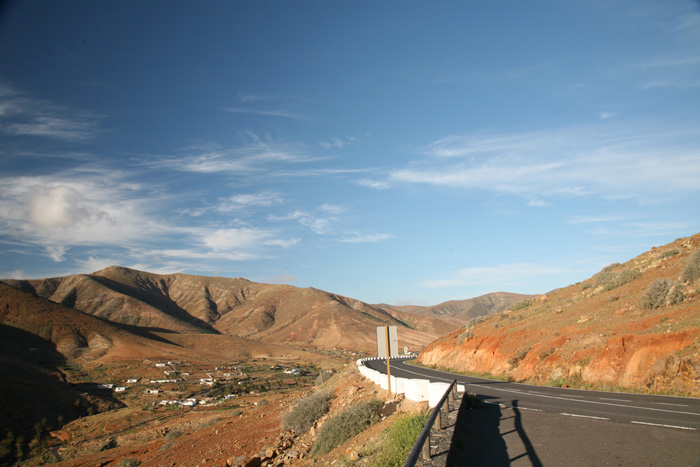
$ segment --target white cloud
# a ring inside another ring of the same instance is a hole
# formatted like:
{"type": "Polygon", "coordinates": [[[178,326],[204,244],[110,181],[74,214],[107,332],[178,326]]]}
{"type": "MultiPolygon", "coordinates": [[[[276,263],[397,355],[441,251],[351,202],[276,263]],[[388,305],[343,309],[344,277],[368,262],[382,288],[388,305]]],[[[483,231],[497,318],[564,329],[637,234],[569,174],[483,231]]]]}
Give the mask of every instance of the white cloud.
{"type": "Polygon", "coordinates": [[[92,120],[80,120],[65,118],[42,116],[31,119],[28,123],[13,123],[6,126],[5,131],[10,134],[19,135],[43,136],[69,140],[86,140],[94,137],[97,130],[97,123],[92,120]]]}
{"type": "Polygon", "coordinates": [[[551,204],[543,200],[537,199],[532,199],[528,202],[528,206],[537,207],[547,207],[551,204]]]}
{"type": "Polygon", "coordinates": [[[285,215],[272,215],[268,216],[268,220],[276,222],[295,220],[300,224],[308,228],[313,232],[320,235],[329,234],[332,230],[332,224],[338,220],[336,216],[344,211],[344,207],[330,204],[323,204],[316,209],[324,216],[320,216],[301,210],[297,210],[285,215]]]}
{"type": "Polygon", "coordinates": [[[21,91],[5,83],[0,83],[0,118],[5,121],[1,128],[6,134],[36,136],[54,138],[71,141],[83,141],[91,139],[101,132],[98,126],[99,117],[90,113],[78,111],[74,109],[59,106],[47,101],[28,96],[21,91]]]}
{"type": "Polygon", "coordinates": [[[603,112],[599,114],[599,117],[604,120],[616,117],[618,114],[614,112],[603,112]]]}
{"type": "Polygon", "coordinates": [[[595,223],[616,222],[621,220],[624,218],[617,216],[577,216],[572,218],[567,222],[570,224],[586,224],[595,223]]]}
{"type": "Polygon", "coordinates": [[[309,119],[305,116],[285,109],[259,109],[247,107],[228,107],[223,109],[224,111],[234,113],[240,113],[258,115],[278,117],[286,118],[304,121],[309,119]]]}
{"type": "Polygon", "coordinates": [[[319,211],[328,214],[339,214],[344,212],[345,208],[342,206],[325,203],[325,204],[320,205],[317,209],[319,211]]]}
{"type": "Polygon", "coordinates": [[[160,201],[151,193],[124,179],[124,174],[114,170],[102,172],[84,169],[33,177],[6,177],[0,179],[0,233],[7,238],[13,238],[26,245],[41,245],[54,261],[61,261],[69,247],[84,245],[104,245],[119,246],[147,240],[157,234],[168,231],[153,215],[160,201]]]}
{"type": "Polygon", "coordinates": [[[234,173],[243,173],[250,174],[264,171],[276,174],[281,172],[281,163],[286,165],[307,163],[319,160],[305,155],[298,148],[288,145],[267,141],[252,133],[247,133],[247,141],[239,145],[226,148],[220,147],[197,147],[186,150],[184,155],[165,157],[151,157],[143,162],[145,166],[203,174],[234,173]]]}
{"type": "Polygon", "coordinates": [[[258,229],[244,228],[233,228],[229,229],[219,229],[203,236],[202,241],[205,246],[216,251],[227,251],[244,250],[256,247],[268,240],[272,235],[270,232],[258,229]]]}
{"type": "Polygon", "coordinates": [[[346,138],[334,138],[329,141],[323,141],[318,144],[325,149],[341,149],[347,146],[352,146],[356,145],[360,143],[359,139],[355,137],[348,137],[346,138]]]}
{"type": "Polygon", "coordinates": [[[346,237],[340,240],[341,242],[348,243],[376,243],[387,240],[393,238],[393,235],[389,234],[357,234],[352,236],[346,237]]]}
{"type": "Polygon", "coordinates": [[[61,245],[51,244],[50,242],[46,242],[45,247],[47,253],[50,258],[55,262],[62,262],[66,253],[69,248],[65,245],[61,245]]]}
{"type": "Polygon", "coordinates": [[[30,277],[24,270],[19,269],[11,271],[6,271],[0,270],[0,278],[5,279],[11,279],[20,280],[29,279],[30,277]]]}
{"type": "Polygon", "coordinates": [[[666,237],[679,235],[679,232],[692,232],[696,226],[690,223],[671,222],[669,223],[627,223],[619,225],[614,228],[605,227],[601,227],[591,230],[589,233],[593,235],[597,235],[615,237],[655,237],[662,236],[666,237]]]}
{"type": "Polygon", "coordinates": [[[426,154],[431,157],[416,161],[404,168],[399,168],[390,173],[390,183],[416,183],[464,189],[471,189],[513,194],[536,200],[549,196],[574,196],[597,195],[607,197],[628,197],[645,198],[653,195],[695,192],[700,189],[700,152],[692,143],[695,130],[689,127],[665,127],[642,124],[620,124],[612,122],[600,125],[516,134],[443,138],[428,146],[426,154]]]}
{"type": "Polygon", "coordinates": [[[38,186],[26,194],[26,205],[30,222],[37,226],[48,229],[60,227],[74,227],[81,223],[107,215],[96,206],[91,206],[80,193],[73,188],[65,186],[44,187],[38,186]]]}
{"type": "MultiPolygon", "coordinates": [[[[91,273],[107,268],[107,267],[120,264],[120,260],[115,259],[111,258],[104,258],[89,256],[85,259],[77,259],[76,262],[79,266],[80,272],[86,274],[91,273]]],[[[150,269],[149,272],[153,272],[150,269]]]]}
{"type": "Polygon", "coordinates": [[[558,275],[573,272],[562,267],[532,263],[514,263],[488,267],[475,267],[462,269],[449,274],[447,278],[422,281],[420,285],[429,288],[469,287],[485,285],[498,288],[502,290],[525,283],[533,277],[542,276],[558,275]]]}
{"type": "Polygon", "coordinates": [[[360,179],[355,181],[356,184],[367,187],[379,190],[383,190],[391,188],[390,184],[384,181],[380,181],[368,179],[360,179]]]}

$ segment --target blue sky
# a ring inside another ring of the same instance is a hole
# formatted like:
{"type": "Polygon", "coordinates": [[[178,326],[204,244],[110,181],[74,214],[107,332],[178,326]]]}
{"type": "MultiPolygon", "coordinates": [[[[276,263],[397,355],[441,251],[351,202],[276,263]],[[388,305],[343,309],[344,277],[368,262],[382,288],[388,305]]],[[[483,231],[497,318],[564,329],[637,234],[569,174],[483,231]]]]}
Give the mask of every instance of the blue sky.
{"type": "Polygon", "coordinates": [[[0,277],[33,278],[92,272],[114,264],[155,272],[244,277],[254,281],[313,287],[374,303],[427,305],[499,291],[542,293],[583,280],[613,262],[623,262],[651,248],[700,231],[700,4],[690,0],[561,0],[486,2],[171,2],[11,2],[0,10],[0,277]]]}

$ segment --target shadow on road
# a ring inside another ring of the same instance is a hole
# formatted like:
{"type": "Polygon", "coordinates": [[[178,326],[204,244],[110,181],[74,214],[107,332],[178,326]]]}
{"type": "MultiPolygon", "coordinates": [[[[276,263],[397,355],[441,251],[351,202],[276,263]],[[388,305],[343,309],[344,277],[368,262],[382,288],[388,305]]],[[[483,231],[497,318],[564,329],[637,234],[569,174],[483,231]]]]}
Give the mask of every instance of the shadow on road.
{"type": "Polygon", "coordinates": [[[540,467],[542,464],[523,427],[521,415],[517,399],[510,403],[511,409],[502,409],[513,413],[504,414],[499,403],[487,403],[483,408],[469,409],[467,401],[468,397],[464,397],[455,426],[449,453],[445,465],[449,467],[484,465],[493,466],[509,466],[513,462],[520,460],[518,464],[523,464],[526,456],[533,467],[540,467]],[[510,459],[507,445],[504,436],[513,432],[517,433],[520,441],[518,451],[513,453],[514,457],[510,459]]]}
{"type": "Polygon", "coordinates": [[[533,467],[541,467],[542,464],[538,456],[523,427],[521,412],[518,407],[518,400],[512,400],[511,407],[514,413],[514,418],[515,428],[525,449],[526,452],[510,460],[513,461],[521,457],[528,457],[533,467]]]}

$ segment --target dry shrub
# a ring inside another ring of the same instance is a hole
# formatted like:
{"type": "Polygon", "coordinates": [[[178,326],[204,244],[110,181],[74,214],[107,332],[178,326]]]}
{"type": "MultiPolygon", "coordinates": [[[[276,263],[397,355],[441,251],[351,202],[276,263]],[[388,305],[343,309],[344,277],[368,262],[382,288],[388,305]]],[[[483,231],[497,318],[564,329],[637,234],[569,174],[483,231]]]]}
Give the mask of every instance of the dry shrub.
{"type": "Polygon", "coordinates": [[[698,249],[690,256],[683,271],[681,275],[681,281],[691,283],[697,280],[700,276],[700,249],[698,249]]]}
{"type": "Polygon", "coordinates": [[[647,289],[640,302],[640,306],[645,309],[653,309],[664,306],[673,305],[682,302],[685,297],[678,283],[670,279],[664,278],[658,279],[651,283],[647,289]]]}
{"type": "Polygon", "coordinates": [[[285,429],[292,430],[299,434],[305,432],[319,419],[329,411],[330,407],[330,400],[333,392],[326,390],[320,390],[306,396],[299,400],[290,412],[283,418],[283,425],[285,429]]]}
{"type": "Polygon", "coordinates": [[[642,276],[641,273],[633,269],[626,269],[618,273],[616,273],[609,270],[605,270],[595,276],[595,287],[602,287],[602,292],[606,292],[622,286],[642,276]]]}
{"type": "Polygon", "coordinates": [[[341,412],[326,421],[321,428],[318,434],[317,440],[312,449],[311,453],[315,456],[324,454],[328,452],[352,438],[379,420],[379,412],[383,404],[375,399],[365,402],[361,402],[348,407],[341,412]]]}

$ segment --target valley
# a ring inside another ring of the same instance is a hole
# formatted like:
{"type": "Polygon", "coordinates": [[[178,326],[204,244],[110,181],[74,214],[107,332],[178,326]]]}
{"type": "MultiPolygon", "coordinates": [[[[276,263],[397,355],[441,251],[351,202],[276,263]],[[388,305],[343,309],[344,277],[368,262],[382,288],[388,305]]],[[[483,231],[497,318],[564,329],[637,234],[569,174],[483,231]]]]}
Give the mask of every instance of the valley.
{"type": "MultiPolygon", "coordinates": [[[[176,274],[160,275],[114,266],[90,274],[31,280],[0,281],[0,397],[2,401],[0,455],[3,465],[135,465],[238,466],[257,458],[266,465],[310,465],[319,459],[311,454],[316,437],[328,414],[304,434],[283,429],[283,418],[302,396],[312,391],[331,390],[331,414],[374,397],[386,402],[391,396],[360,377],[353,365],[356,359],[376,352],[375,327],[385,325],[398,326],[399,348],[420,354],[417,360],[425,366],[542,385],[700,396],[700,297],[699,276],[685,276],[700,254],[700,234],[652,250],[622,264],[612,264],[590,279],[541,295],[495,294],[428,307],[369,304],[316,289],[255,283],[246,280],[176,274]],[[654,288],[659,283],[670,284],[659,300],[654,288]]],[[[376,427],[344,448],[323,455],[326,461],[341,459],[347,465],[369,465],[373,443],[399,414],[424,410],[420,404],[409,405],[399,400],[376,427]]]]}

